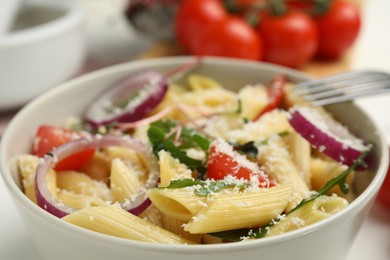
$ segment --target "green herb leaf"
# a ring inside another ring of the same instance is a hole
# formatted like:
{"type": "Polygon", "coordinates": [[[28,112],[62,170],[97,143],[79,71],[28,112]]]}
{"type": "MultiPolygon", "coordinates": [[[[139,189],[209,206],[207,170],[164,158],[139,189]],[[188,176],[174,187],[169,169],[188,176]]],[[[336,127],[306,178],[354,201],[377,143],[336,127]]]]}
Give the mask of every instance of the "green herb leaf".
{"type": "Polygon", "coordinates": [[[244,189],[248,187],[248,185],[244,185],[240,183],[234,184],[236,183],[227,183],[222,180],[216,181],[207,181],[191,179],[177,179],[179,180],[174,180],[170,182],[170,184],[166,187],[161,187],[159,188],[177,189],[189,187],[194,186],[200,186],[195,189],[194,190],[194,194],[204,197],[209,195],[215,193],[219,192],[225,189],[231,188],[235,188],[236,187],[240,189],[244,189]]]}
{"type": "Polygon", "coordinates": [[[197,185],[201,185],[203,183],[199,180],[191,179],[179,179],[177,180],[172,180],[168,186],[166,187],[161,187],[159,188],[177,189],[193,186],[197,185]]]}
{"type": "Polygon", "coordinates": [[[258,151],[257,147],[256,147],[254,142],[252,141],[245,143],[241,145],[238,145],[234,146],[234,149],[240,153],[242,153],[253,157],[257,157],[258,151]]]}
{"type": "Polygon", "coordinates": [[[210,145],[210,141],[195,130],[187,127],[182,127],[172,120],[161,120],[151,124],[147,132],[150,141],[153,147],[153,152],[157,155],[160,150],[165,150],[171,153],[171,155],[182,163],[188,166],[192,170],[198,171],[198,173],[203,174],[205,170],[204,162],[200,160],[194,159],[188,156],[185,151],[187,149],[194,148],[198,148],[207,153],[210,145]],[[176,136],[177,132],[174,131],[176,127],[180,130],[180,137],[176,136]]]}

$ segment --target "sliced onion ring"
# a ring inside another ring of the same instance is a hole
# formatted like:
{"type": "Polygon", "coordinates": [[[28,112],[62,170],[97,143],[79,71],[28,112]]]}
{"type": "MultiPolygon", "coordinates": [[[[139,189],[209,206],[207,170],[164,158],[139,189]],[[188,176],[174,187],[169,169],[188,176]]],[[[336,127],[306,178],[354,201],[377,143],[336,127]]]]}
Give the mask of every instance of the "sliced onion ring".
{"type": "Polygon", "coordinates": [[[161,101],[164,97],[168,89],[168,78],[159,72],[153,70],[137,71],[114,83],[98,95],[87,108],[85,114],[85,118],[87,122],[94,130],[101,126],[105,126],[113,122],[133,122],[142,119],[152,111],[161,101]],[[124,102],[124,107],[120,108],[116,105],[121,102],[124,102]]]}
{"type": "Polygon", "coordinates": [[[44,157],[39,164],[36,172],[35,181],[37,204],[46,211],[60,218],[78,210],[64,204],[53,196],[49,190],[46,181],[46,175],[49,169],[53,167],[57,161],[59,161],[73,154],[83,150],[93,148],[98,149],[111,146],[117,146],[126,147],[136,151],[142,156],[145,157],[145,161],[149,163],[149,176],[142,190],[127,201],[120,204],[123,209],[135,215],[138,215],[144,211],[151,203],[146,194],[147,190],[156,186],[158,182],[159,176],[158,163],[149,146],[139,141],[133,139],[128,136],[108,136],[96,136],[79,139],[60,146],[44,157]]]}
{"type": "Polygon", "coordinates": [[[362,153],[368,149],[362,140],[356,137],[348,131],[348,129],[341,124],[330,117],[321,114],[313,108],[301,106],[300,107],[296,106],[289,110],[289,121],[292,127],[315,148],[327,155],[338,162],[346,165],[350,165],[357,160],[362,153]]]}

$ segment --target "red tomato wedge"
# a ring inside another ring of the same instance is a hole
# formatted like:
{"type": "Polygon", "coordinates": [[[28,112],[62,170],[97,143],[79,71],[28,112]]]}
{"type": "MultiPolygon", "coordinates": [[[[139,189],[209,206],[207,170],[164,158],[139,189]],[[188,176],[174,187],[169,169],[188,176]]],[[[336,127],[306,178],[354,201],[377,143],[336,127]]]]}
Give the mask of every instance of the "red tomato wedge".
{"type": "MultiPolygon", "coordinates": [[[[32,154],[37,156],[42,157],[47,153],[51,151],[55,148],[63,144],[83,137],[81,133],[56,126],[43,125],[40,126],[35,135],[33,142],[32,154]]],[[[58,171],[71,170],[78,170],[92,157],[94,153],[94,149],[89,149],[74,154],[67,157],[57,163],[54,169],[58,171]]]]}
{"type": "Polygon", "coordinates": [[[250,161],[243,155],[233,150],[233,147],[226,142],[222,140],[217,140],[212,143],[209,154],[207,166],[207,177],[216,180],[220,180],[224,178],[229,175],[231,175],[239,179],[250,180],[252,176],[258,176],[259,182],[259,187],[270,187],[275,185],[274,181],[269,179],[269,177],[260,169],[256,163],[250,161]]]}
{"type": "Polygon", "coordinates": [[[284,100],[285,91],[286,79],[285,77],[281,75],[277,75],[272,81],[269,87],[268,88],[268,92],[269,102],[265,108],[261,111],[260,112],[254,120],[256,120],[266,113],[281,106],[284,100]]]}

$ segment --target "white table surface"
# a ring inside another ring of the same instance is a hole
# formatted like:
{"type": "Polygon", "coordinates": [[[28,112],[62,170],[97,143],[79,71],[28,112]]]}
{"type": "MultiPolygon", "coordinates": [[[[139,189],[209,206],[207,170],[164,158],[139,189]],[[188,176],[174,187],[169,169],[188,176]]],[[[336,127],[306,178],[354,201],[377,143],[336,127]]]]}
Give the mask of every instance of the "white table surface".
{"type": "MultiPolygon", "coordinates": [[[[364,0],[364,26],[355,50],[353,68],[365,68],[385,70],[390,72],[390,56],[388,51],[390,47],[390,32],[387,28],[390,24],[390,0],[364,0]]],[[[6,190],[2,179],[0,177],[0,260],[17,260],[21,259],[40,260],[39,254],[32,241],[27,230],[21,220],[6,190]]],[[[390,260],[390,211],[376,203],[361,228],[348,256],[345,260],[390,260]]],[[[104,48],[106,55],[97,58],[107,59],[107,51],[111,51],[114,57],[121,58],[125,57],[119,52],[126,52],[129,58],[132,50],[128,51],[126,47],[129,43],[139,47],[139,41],[134,41],[134,33],[127,31],[116,13],[108,14],[116,8],[106,10],[107,1],[101,0],[101,11],[108,10],[106,14],[116,25],[115,29],[110,28],[106,30],[108,37],[91,30],[88,33],[91,50],[91,55],[99,56],[104,48]],[[101,41],[99,46],[99,39],[107,39],[111,41],[101,41]]],[[[390,107],[390,95],[365,99],[358,101],[378,122],[387,132],[390,138],[390,118],[388,114],[390,107]]],[[[90,26],[95,25],[105,26],[101,14],[99,20],[90,20],[90,26]]],[[[92,2],[98,5],[98,1],[88,0],[79,0],[82,2],[80,6],[84,8],[92,2]]],[[[0,122],[8,119],[0,118],[0,122]]]]}

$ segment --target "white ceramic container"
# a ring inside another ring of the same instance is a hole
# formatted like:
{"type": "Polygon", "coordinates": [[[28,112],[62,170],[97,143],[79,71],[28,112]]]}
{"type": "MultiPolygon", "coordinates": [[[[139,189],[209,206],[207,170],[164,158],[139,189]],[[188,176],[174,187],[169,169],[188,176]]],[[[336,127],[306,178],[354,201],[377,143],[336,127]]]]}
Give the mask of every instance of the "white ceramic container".
{"type": "MultiPolygon", "coordinates": [[[[16,155],[29,152],[33,135],[39,125],[45,123],[59,123],[70,115],[80,115],[85,107],[98,92],[119,78],[131,72],[145,68],[155,68],[166,72],[180,64],[190,61],[188,56],[133,62],[103,69],[70,81],[44,94],[23,108],[14,118],[8,126],[2,138],[0,151],[2,176],[21,217],[30,231],[32,237],[44,259],[66,260],[71,259],[94,260],[123,260],[134,259],[153,260],[157,259],[186,260],[212,259],[219,260],[255,259],[290,260],[341,260],[345,258],[363,221],[368,213],[386,173],[388,162],[388,149],[383,135],[371,119],[358,107],[352,102],[329,107],[337,119],[349,127],[355,134],[373,142],[375,146],[370,159],[369,173],[356,176],[355,188],[358,196],[347,208],[324,220],[296,231],[273,237],[251,241],[225,244],[188,246],[184,245],[161,245],[132,241],[100,234],[71,225],[51,215],[34,204],[22,193],[20,177],[10,169],[9,161],[16,155]]],[[[236,89],[246,84],[260,82],[267,83],[277,73],[283,73],[293,81],[308,80],[307,76],[293,70],[267,64],[219,58],[207,58],[197,72],[212,76],[228,88],[236,89]]]]}
{"type": "Polygon", "coordinates": [[[82,12],[68,3],[70,2],[54,1],[47,2],[37,1],[36,3],[24,4],[19,12],[19,14],[14,20],[13,30],[1,35],[0,46],[0,111],[18,108],[45,91],[76,75],[84,63],[86,52],[85,42],[83,28],[83,17],[82,12]]]}

